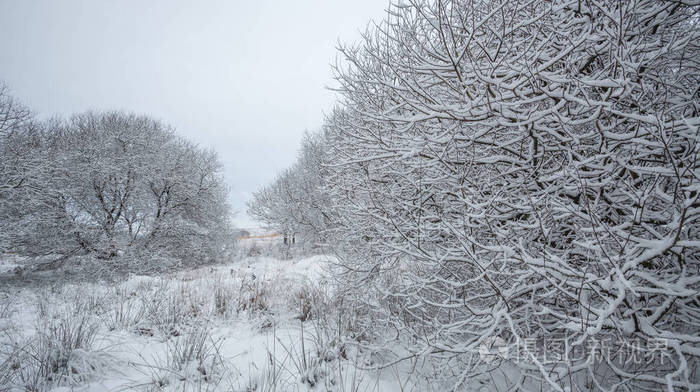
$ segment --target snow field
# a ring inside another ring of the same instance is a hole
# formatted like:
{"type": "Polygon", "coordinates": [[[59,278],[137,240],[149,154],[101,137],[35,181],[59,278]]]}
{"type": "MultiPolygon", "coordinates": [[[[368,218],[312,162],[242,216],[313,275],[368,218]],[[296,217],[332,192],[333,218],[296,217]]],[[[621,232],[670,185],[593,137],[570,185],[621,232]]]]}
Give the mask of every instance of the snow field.
{"type": "Polygon", "coordinates": [[[88,284],[12,289],[6,287],[0,295],[0,390],[73,391],[121,391],[125,390],[148,391],[373,391],[411,390],[411,377],[400,365],[384,371],[360,370],[370,362],[350,344],[346,344],[341,330],[347,322],[334,306],[331,294],[332,288],[324,273],[330,260],[327,256],[313,256],[295,260],[279,260],[267,257],[246,258],[234,264],[199,269],[152,277],[135,276],[119,284],[88,284]]]}

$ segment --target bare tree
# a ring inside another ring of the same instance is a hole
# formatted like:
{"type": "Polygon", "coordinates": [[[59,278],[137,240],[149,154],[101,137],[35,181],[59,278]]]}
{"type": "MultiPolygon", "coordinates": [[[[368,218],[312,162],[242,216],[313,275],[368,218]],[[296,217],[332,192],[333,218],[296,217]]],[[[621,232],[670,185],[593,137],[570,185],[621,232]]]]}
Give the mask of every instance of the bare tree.
{"type": "Polygon", "coordinates": [[[4,84],[0,83],[0,252],[6,251],[9,238],[13,230],[21,226],[16,225],[26,214],[26,207],[37,208],[36,204],[28,206],[24,203],[36,194],[40,180],[46,168],[43,152],[43,148],[41,127],[37,124],[29,110],[10,95],[9,88],[4,84]]]}
{"type": "Polygon", "coordinates": [[[403,1],[391,7],[386,22],[368,32],[361,46],[340,49],[346,61],[336,69],[343,101],[327,122],[328,155],[326,185],[339,223],[331,229],[344,255],[345,298],[352,299],[367,331],[395,329],[414,356],[427,355],[450,366],[437,367],[456,374],[455,390],[486,371],[478,350],[497,338],[526,350],[516,365],[515,386],[556,390],[610,390],[621,384],[630,390],[699,389],[700,269],[698,234],[699,180],[699,64],[697,8],[683,2],[646,1],[403,1]],[[641,363],[632,360],[628,347],[636,343],[661,350],[641,363]],[[602,341],[610,355],[598,356],[587,348],[602,341]],[[564,344],[546,347],[547,338],[564,344]]]}
{"type": "Polygon", "coordinates": [[[324,242],[324,233],[332,221],[331,217],[332,213],[329,208],[330,203],[322,189],[324,171],[323,164],[325,160],[325,142],[322,133],[307,133],[304,137],[297,161],[294,166],[280,173],[273,183],[256,192],[248,205],[248,214],[272,229],[277,230],[288,235],[294,235],[316,244],[324,242]]]}
{"type": "Polygon", "coordinates": [[[218,257],[227,244],[229,233],[229,213],[220,165],[215,154],[191,144],[176,136],[172,129],[148,117],[117,112],[97,113],[89,112],[75,116],[68,121],[58,121],[46,126],[41,137],[42,147],[31,152],[41,154],[45,168],[32,185],[36,191],[17,199],[11,214],[14,230],[9,231],[9,246],[26,255],[89,253],[107,259],[129,252],[150,252],[165,257],[175,257],[188,262],[200,263],[218,257]]]}
{"type": "Polygon", "coordinates": [[[9,89],[5,84],[0,82],[0,192],[19,187],[24,183],[25,166],[23,145],[28,144],[27,134],[32,118],[30,111],[11,96],[9,89]]]}

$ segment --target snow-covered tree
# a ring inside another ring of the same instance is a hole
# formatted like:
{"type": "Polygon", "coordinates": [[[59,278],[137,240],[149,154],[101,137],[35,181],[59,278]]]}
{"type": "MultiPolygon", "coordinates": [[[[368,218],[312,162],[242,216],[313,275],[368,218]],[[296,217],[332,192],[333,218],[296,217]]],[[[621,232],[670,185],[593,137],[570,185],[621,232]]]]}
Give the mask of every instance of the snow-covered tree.
{"type": "Polygon", "coordinates": [[[338,219],[331,231],[342,248],[346,298],[353,298],[368,330],[394,330],[413,355],[429,355],[446,363],[460,385],[484,372],[478,349],[498,338],[522,348],[516,382],[522,389],[581,390],[598,389],[655,390],[659,388],[691,390],[700,388],[700,244],[698,240],[699,197],[700,57],[697,7],[685,1],[509,1],[415,0],[392,5],[386,21],[366,34],[361,46],[341,48],[345,61],[336,71],[343,100],[325,125],[328,144],[325,184],[338,219]],[[628,348],[635,342],[660,350],[638,362],[628,348]],[[607,356],[590,349],[596,342],[606,345],[607,356]],[[564,343],[559,346],[546,346],[548,338],[564,343]]]}
{"type": "Polygon", "coordinates": [[[25,106],[21,104],[11,95],[8,87],[4,84],[0,82],[0,192],[4,192],[21,187],[24,183],[26,163],[24,146],[28,145],[27,134],[31,125],[32,117],[31,113],[25,106]]]}
{"type": "Polygon", "coordinates": [[[314,243],[323,242],[323,233],[331,222],[329,206],[329,201],[322,190],[324,170],[322,165],[325,160],[325,147],[323,133],[308,133],[304,136],[297,160],[294,165],[278,175],[274,182],[255,192],[248,204],[248,214],[270,228],[285,233],[303,238],[314,243]]]}
{"type": "Polygon", "coordinates": [[[23,202],[36,195],[38,189],[37,184],[44,175],[46,166],[42,151],[42,137],[41,128],[35,121],[31,112],[11,95],[8,87],[0,82],[0,252],[5,251],[9,236],[16,227],[12,223],[19,217],[25,214],[27,207],[37,208],[36,204],[28,206],[23,202]]]}
{"type": "Polygon", "coordinates": [[[226,199],[227,192],[221,173],[221,166],[215,153],[196,146],[176,136],[172,129],[148,117],[117,112],[97,113],[89,112],[72,117],[69,121],[58,121],[46,125],[41,137],[41,147],[31,152],[42,155],[45,168],[31,185],[34,191],[16,200],[14,210],[7,214],[14,230],[9,230],[9,247],[26,255],[91,253],[103,258],[111,258],[127,251],[150,252],[164,257],[172,256],[196,263],[215,257],[226,247],[229,235],[229,211],[226,199]]]}

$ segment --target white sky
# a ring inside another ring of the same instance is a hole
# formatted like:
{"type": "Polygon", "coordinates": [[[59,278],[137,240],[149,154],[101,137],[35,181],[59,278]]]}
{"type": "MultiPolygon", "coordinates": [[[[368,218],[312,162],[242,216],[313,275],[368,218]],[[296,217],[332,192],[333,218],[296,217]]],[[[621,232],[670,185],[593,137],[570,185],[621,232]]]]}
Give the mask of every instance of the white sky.
{"type": "Polygon", "coordinates": [[[293,163],[303,132],[319,128],[336,95],[324,87],[333,85],[330,63],[335,63],[337,42],[356,42],[369,22],[383,17],[388,0],[216,0],[209,1],[161,0],[0,0],[0,78],[10,86],[15,96],[41,116],[66,115],[91,109],[121,109],[150,115],[176,127],[179,133],[203,146],[216,148],[225,167],[226,179],[231,188],[231,203],[238,212],[234,222],[241,228],[254,225],[245,214],[245,202],[253,191],[272,180],[277,172],[293,163]]]}

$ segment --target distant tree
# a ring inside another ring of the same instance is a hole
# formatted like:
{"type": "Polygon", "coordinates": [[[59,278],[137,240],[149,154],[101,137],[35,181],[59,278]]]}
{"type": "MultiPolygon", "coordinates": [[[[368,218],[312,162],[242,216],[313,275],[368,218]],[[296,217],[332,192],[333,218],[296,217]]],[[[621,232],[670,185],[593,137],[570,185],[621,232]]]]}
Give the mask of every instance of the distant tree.
{"type": "Polygon", "coordinates": [[[210,150],[204,150],[188,142],[180,140],[162,151],[158,167],[148,178],[148,185],[152,214],[144,245],[149,248],[173,249],[181,257],[189,259],[208,258],[219,253],[221,249],[229,243],[233,234],[229,223],[230,212],[227,200],[228,190],[224,183],[221,164],[215,152],[210,150]],[[183,242],[189,246],[182,247],[183,242]]]}
{"type": "Polygon", "coordinates": [[[9,238],[15,229],[22,229],[21,225],[15,225],[21,218],[27,214],[27,208],[40,208],[40,205],[26,205],[25,202],[38,194],[39,182],[44,178],[47,167],[44,154],[42,132],[30,111],[11,96],[9,89],[5,84],[0,83],[0,252],[7,250],[9,238]]]}
{"type": "Polygon", "coordinates": [[[18,102],[11,94],[8,86],[4,83],[0,81],[0,137],[6,137],[10,134],[17,132],[24,125],[31,120],[31,112],[23,105],[18,102]]]}
{"type": "Polygon", "coordinates": [[[313,242],[323,242],[323,232],[331,222],[329,208],[329,201],[322,191],[323,182],[324,142],[322,133],[307,133],[304,137],[297,160],[292,167],[283,171],[273,182],[254,193],[252,198],[248,205],[248,214],[268,227],[289,235],[304,238],[313,242]]]}
{"type": "Polygon", "coordinates": [[[0,82],[0,192],[6,191],[15,188],[22,187],[24,180],[26,167],[23,155],[26,151],[23,148],[28,142],[26,133],[32,121],[32,116],[30,111],[11,96],[9,89],[5,84],[0,82]]]}
{"type": "Polygon", "coordinates": [[[99,113],[90,112],[75,116],[68,121],[57,121],[44,127],[40,151],[47,167],[33,185],[38,191],[17,200],[14,226],[9,243],[12,248],[27,255],[90,253],[102,258],[112,258],[124,252],[151,252],[167,257],[177,257],[190,262],[202,262],[215,257],[224,249],[229,238],[229,212],[220,164],[215,153],[200,148],[177,137],[172,129],[148,117],[116,112],[99,113]]]}

